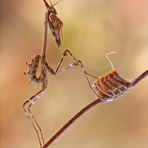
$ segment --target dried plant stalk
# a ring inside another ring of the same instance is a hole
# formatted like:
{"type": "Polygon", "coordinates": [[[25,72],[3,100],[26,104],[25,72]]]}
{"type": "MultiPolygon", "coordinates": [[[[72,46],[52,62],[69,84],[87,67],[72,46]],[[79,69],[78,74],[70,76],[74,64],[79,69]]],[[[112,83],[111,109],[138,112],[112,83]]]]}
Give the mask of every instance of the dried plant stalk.
{"type": "MultiPolygon", "coordinates": [[[[125,80],[114,70],[111,71],[103,76],[95,80],[91,87],[96,94],[98,98],[87,105],[82,109],[74,116],[61,128],[51,137],[43,147],[43,148],[47,148],[69,127],[79,118],[85,113],[97,105],[99,105],[113,101],[116,99],[120,98],[119,97],[127,92],[140,82],[147,76],[148,76],[148,70],[147,70],[131,82],[129,82],[125,80]]],[[[85,72],[84,70],[85,74],[88,74],[85,72]]]]}

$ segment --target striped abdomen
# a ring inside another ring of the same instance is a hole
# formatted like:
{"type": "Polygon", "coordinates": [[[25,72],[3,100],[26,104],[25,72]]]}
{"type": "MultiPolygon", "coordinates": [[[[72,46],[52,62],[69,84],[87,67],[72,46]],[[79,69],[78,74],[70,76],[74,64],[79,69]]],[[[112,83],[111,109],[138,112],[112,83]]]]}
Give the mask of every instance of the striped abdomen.
{"type": "Polygon", "coordinates": [[[120,77],[118,73],[114,70],[111,71],[103,76],[95,80],[93,84],[92,83],[92,87],[100,99],[108,101],[108,102],[111,101],[116,98],[122,95],[128,91],[131,86],[131,83],[127,81],[120,77]]]}

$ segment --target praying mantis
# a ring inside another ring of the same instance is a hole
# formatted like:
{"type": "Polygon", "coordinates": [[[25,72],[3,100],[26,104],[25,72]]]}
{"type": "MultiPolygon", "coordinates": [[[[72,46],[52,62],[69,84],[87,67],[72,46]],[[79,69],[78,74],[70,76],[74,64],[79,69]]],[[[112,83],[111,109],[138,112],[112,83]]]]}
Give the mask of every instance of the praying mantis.
{"type": "Polygon", "coordinates": [[[27,72],[24,73],[29,77],[31,82],[33,83],[40,84],[41,82],[43,88],[30,98],[25,101],[23,105],[23,109],[24,109],[26,115],[31,122],[36,133],[37,134],[40,146],[41,147],[43,147],[44,143],[45,143],[42,131],[31,110],[32,105],[38,100],[39,100],[44,93],[47,88],[48,84],[48,72],[53,75],[57,75],[60,74],[66,70],[73,67],[74,66],[78,65],[79,61],[73,56],[71,52],[67,49],[64,51],[61,59],[55,70],[51,67],[48,64],[48,63],[46,59],[47,43],[47,39],[48,25],[50,29],[53,36],[54,37],[57,44],[59,47],[61,44],[61,38],[60,34],[61,28],[63,24],[61,20],[56,16],[57,14],[56,9],[55,11],[54,5],[58,3],[55,3],[53,6],[51,2],[51,6],[44,0],[43,0],[47,9],[47,12],[45,12],[44,31],[44,35],[43,48],[41,54],[42,55],[36,55],[32,58],[30,63],[26,62],[26,63],[28,66],[29,67],[27,72]],[[68,55],[72,57],[74,61],[74,62],[65,67],[61,68],[61,65],[64,59],[64,57],[68,56],[68,55]],[[37,73],[39,66],[40,63],[40,74],[41,75],[37,76],[37,73]]]}
{"type": "Polygon", "coordinates": [[[61,31],[63,26],[63,22],[58,18],[56,9],[54,7],[59,1],[54,4],[53,5],[50,1],[50,5],[48,4],[46,0],[43,0],[44,3],[47,9],[46,13],[45,11],[44,32],[43,47],[41,53],[41,55],[36,55],[32,58],[30,63],[26,62],[28,66],[28,71],[24,73],[27,75],[32,83],[40,84],[42,85],[42,89],[40,90],[34,95],[28,99],[24,102],[23,107],[24,110],[26,115],[31,122],[34,129],[37,135],[40,146],[40,148],[46,148],[55,140],[75,121],[87,111],[91,108],[98,104],[107,103],[113,101],[126,93],[148,75],[148,70],[147,70],[131,82],[129,82],[122,78],[116,71],[113,66],[113,65],[108,57],[108,53],[106,56],[111,65],[112,69],[111,71],[100,77],[97,77],[90,74],[86,71],[83,64],[81,60],[77,59],[67,48],[63,53],[62,56],[56,68],[55,69],[50,66],[49,65],[46,59],[47,57],[47,40],[48,28],[49,28],[53,36],[58,47],[62,46],[61,45],[61,31]],[[45,143],[44,137],[42,131],[42,130],[31,110],[32,105],[37,101],[40,99],[47,89],[48,85],[48,73],[49,73],[56,76],[73,67],[77,67],[81,68],[87,80],[90,87],[95,94],[97,98],[97,99],[86,106],[66,123],[62,128],[45,143]],[[66,66],[61,68],[62,63],[64,60],[66,56],[70,56],[73,60],[74,61],[70,64],[66,66]],[[92,84],[89,80],[88,76],[95,78],[95,80],[92,84]],[[38,71],[40,65],[40,72],[38,77],[37,74],[38,71]]]}

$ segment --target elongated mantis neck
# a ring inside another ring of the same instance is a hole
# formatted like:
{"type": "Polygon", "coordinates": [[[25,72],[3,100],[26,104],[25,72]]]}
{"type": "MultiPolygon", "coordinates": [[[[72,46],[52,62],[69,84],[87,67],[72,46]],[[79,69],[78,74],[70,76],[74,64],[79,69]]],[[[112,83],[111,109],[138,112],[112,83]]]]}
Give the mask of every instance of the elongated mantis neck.
{"type": "Polygon", "coordinates": [[[48,26],[48,14],[49,16],[48,10],[45,14],[45,18],[44,27],[44,34],[43,43],[43,47],[41,55],[42,56],[42,60],[43,62],[46,58],[47,46],[47,40],[48,26]]]}

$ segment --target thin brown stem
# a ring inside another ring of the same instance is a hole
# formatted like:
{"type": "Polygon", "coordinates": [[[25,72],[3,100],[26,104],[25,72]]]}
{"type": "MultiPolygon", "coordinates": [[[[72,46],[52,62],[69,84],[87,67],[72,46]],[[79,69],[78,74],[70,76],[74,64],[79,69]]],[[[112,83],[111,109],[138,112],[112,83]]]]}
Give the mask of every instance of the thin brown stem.
{"type": "MultiPolygon", "coordinates": [[[[62,127],[49,139],[43,147],[44,148],[46,148],[52,144],[65,130],[69,127],[79,118],[85,113],[92,108],[97,105],[105,103],[104,101],[99,98],[97,99],[96,100],[92,102],[87,105],[82,109],[75,115],[62,127]]],[[[133,87],[137,84],[147,76],[148,76],[148,70],[147,70],[131,82],[132,87],[133,87]]]]}
{"type": "Polygon", "coordinates": [[[101,104],[105,102],[99,99],[96,99],[96,100],[90,103],[82,109],[74,116],[61,128],[57,131],[55,135],[53,135],[43,147],[44,148],[46,148],[52,144],[65,130],[69,127],[80,117],[86,112],[93,107],[99,104],[101,104]]]}
{"type": "Polygon", "coordinates": [[[131,82],[133,87],[136,85],[147,76],[148,76],[148,70],[147,70],[139,76],[131,82]]]}

